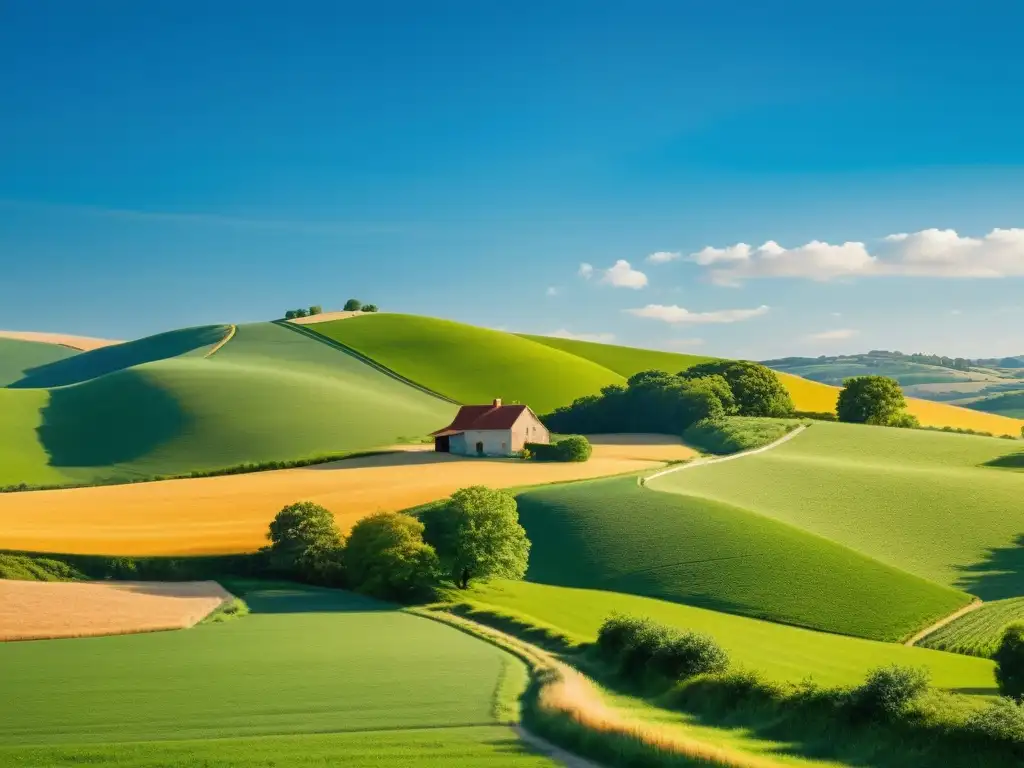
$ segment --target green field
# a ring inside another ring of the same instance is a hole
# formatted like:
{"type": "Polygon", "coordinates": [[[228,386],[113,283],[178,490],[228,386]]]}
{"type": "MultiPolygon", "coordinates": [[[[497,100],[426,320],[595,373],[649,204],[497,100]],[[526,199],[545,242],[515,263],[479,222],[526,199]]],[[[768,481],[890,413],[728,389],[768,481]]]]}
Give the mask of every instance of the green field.
{"type": "Polygon", "coordinates": [[[631,595],[597,590],[575,589],[523,582],[498,581],[473,587],[461,596],[478,607],[498,609],[528,622],[555,628],[579,642],[594,642],[600,624],[613,612],[649,617],[669,626],[711,634],[728,652],[734,667],[753,669],[776,681],[797,683],[809,676],[822,686],[860,684],[869,669],[892,663],[929,668],[935,686],[972,694],[991,695],[996,693],[993,666],[989,660],[814,631],[631,595]]]}
{"type": "MultiPolygon", "coordinates": [[[[308,734],[394,732],[383,740],[388,749],[414,753],[419,742],[433,743],[434,758],[424,753],[422,765],[435,765],[448,740],[443,729],[498,725],[510,695],[505,680],[526,679],[522,664],[496,648],[450,628],[344,592],[294,586],[255,586],[245,595],[253,614],[238,620],[182,631],[100,638],[0,644],[0,677],[5,683],[0,703],[0,763],[32,764],[26,754],[82,755],[82,745],[109,762],[123,752],[141,765],[158,764],[162,754],[189,754],[189,744],[135,745],[130,743],[245,738],[244,746],[282,758],[297,746],[288,739],[257,741],[251,737],[308,734]],[[400,732],[430,728],[434,735],[400,732]]],[[[468,731],[453,732],[452,753],[502,754],[515,748],[508,744],[511,734],[488,727],[475,735],[468,731]]],[[[365,759],[376,737],[314,737],[309,750],[323,754],[354,752],[365,759]]],[[[218,765],[240,757],[222,741],[200,747],[218,765]]],[[[528,755],[524,765],[544,765],[528,755]]]]}
{"type": "Polygon", "coordinates": [[[596,363],[626,378],[642,371],[651,370],[662,370],[672,373],[676,373],[698,364],[715,360],[718,358],[628,347],[583,341],[521,334],[523,338],[563,351],[596,363]]]}
{"type": "Polygon", "coordinates": [[[984,657],[989,657],[996,649],[1001,639],[1003,629],[1011,622],[1024,620],[1024,596],[995,601],[987,603],[925,637],[917,644],[922,647],[984,657]]]}
{"type": "Polygon", "coordinates": [[[1012,392],[989,397],[969,403],[967,407],[977,410],[1017,418],[1024,418],[1024,392],[1012,392]]]}
{"type": "Polygon", "coordinates": [[[318,323],[306,327],[350,347],[418,384],[462,403],[487,403],[496,398],[527,404],[537,413],[546,413],[581,396],[595,393],[606,385],[622,383],[622,378],[612,371],[568,353],[514,335],[440,319],[391,313],[318,323]]]}
{"type": "MultiPolygon", "coordinates": [[[[223,329],[177,344],[176,349],[189,348],[183,355],[158,358],[170,348],[165,339],[145,353],[122,351],[119,360],[156,359],[52,389],[0,389],[0,399],[15,403],[0,416],[13,427],[0,432],[0,454],[13,460],[0,464],[0,484],[97,482],[218,469],[251,462],[298,459],[393,444],[398,438],[420,436],[448,423],[456,410],[450,404],[409,387],[351,356],[277,324],[261,323],[239,326],[235,336],[211,358],[202,356],[209,348],[195,343],[223,338],[223,329]]],[[[84,353],[61,363],[76,366],[46,371],[47,380],[64,380],[111,368],[110,357],[91,363],[81,359],[129,344],[84,353]]]]}
{"type": "Polygon", "coordinates": [[[60,345],[5,338],[0,338],[0,387],[5,387],[24,378],[27,372],[77,355],[78,351],[60,345]]]}
{"type": "Polygon", "coordinates": [[[1024,474],[985,465],[1019,451],[1018,444],[997,438],[821,422],[774,450],[740,459],[668,475],[650,482],[649,488],[732,505],[808,530],[915,575],[975,594],[987,600],[1024,595],[1024,548],[1019,540],[1024,529],[1024,474]]]}
{"type": "MultiPolygon", "coordinates": [[[[729,504],[641,488],[633,476],[544,487],[518,494],[520,520],[533,544],[527,580],[539,583],[623,592],[872,639],[897,641],[969,602],[965,594],[929,582],[804,531],[729,504]]],[[[681,474],[697,474],[711,468],[696,468],[681,474]]]]}

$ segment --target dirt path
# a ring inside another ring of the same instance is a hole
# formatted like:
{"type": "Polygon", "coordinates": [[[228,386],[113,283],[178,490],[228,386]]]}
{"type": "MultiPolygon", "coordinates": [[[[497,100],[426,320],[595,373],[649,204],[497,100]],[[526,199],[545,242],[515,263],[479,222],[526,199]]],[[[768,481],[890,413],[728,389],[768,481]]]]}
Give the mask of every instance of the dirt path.
{"type": "Polygon", "coordinates": [[[217,352],[232,339],[237,331],[237,326],[231,323],[229,331],[222,340],[215,345],[204,357],[208,358],[212,356],[217,352]]]}
{"type": "Polygon", "coordinates": [[[981,600],[976,598],[974,601],[927,627],[916,634],[903,643],[906,646],[913,646],[932,633],[956,620],[962,616],[979,608],[984,604],[981,600]]]}
{"type": "Polygon", "coordinates": [[[546,740],[528,731],[520,725],[514,725],[513,729],[521,740],[553,760],[568,768],[604,768],[601,765],[569,752],[546,740]]]}
{"type": "Polygon", "coordinates": [[[807,429],[806,425],[801,425],[779,439],[767,445],[761,447],[724,456],[709,458],[700,458],[686,464],[671,467],[640,479],[640,484],[645,485],[651,480],[673,473],[697,467],[729,461],[756,454],[762,453],[775,448],[789,441],[807,429]]]}

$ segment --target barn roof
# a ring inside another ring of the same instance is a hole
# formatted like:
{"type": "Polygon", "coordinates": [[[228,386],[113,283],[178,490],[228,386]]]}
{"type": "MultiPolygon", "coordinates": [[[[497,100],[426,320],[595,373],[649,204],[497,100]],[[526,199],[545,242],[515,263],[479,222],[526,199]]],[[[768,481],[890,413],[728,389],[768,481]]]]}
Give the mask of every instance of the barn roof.
{"type": "Polygon", "coordinates": [[[499,430],[510,429],[523,412],[529,410],[526,405],[492,405],[470,405],[462,406],[451,424],[443,429],[430,433],[434,436],[441,436],[447,434],[454,434],[470,430],[499,430]]]}

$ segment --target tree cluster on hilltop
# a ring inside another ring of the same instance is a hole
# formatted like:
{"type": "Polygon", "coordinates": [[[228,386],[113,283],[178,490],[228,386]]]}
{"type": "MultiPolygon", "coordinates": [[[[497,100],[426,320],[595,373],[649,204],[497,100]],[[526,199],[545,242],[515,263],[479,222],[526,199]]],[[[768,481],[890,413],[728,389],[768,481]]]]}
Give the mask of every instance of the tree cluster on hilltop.
{"type": "MultiPolygon", "coordinates": [[[[313,316],[321,314],[323,310],[321,305],[312,305],[308,309],[302,308],[285,311],[284,320],[289,320],[313,316]]],[[[358,299],[353,298],[346,301],[342,311],[378,312],[379,310],[376,304],[364,304],[358,299]]]]}
{"type": "Polygon", "coordinates": [[[680,434],[693,424],[706,419],[717,420],[729,415],[783,417],[792,415],[794,406],[790,395],[774,372],[759,363],[723,360],[701,364],[675,374],[654,370],[640,372],[630,377],[625,385],[611,385],[602,389],[601,394],[583,397],[543,417],[546,427],[555,432],[600,433],[656,432],[680,434]]]}

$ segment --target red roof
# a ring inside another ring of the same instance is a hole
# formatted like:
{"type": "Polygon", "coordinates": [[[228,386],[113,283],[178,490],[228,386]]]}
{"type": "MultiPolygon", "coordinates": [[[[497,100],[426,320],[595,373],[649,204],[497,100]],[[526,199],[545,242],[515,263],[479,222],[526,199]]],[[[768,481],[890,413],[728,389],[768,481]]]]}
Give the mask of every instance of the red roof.
{"type": "Polygon", "coordinates": [[[461,407],[454,420],[448,427],[432,433],[433,436],[458,433],[470,430],[502,430],[511,428],[524,411],[528,410],[527,405],[469,405],[461,407]]]}

